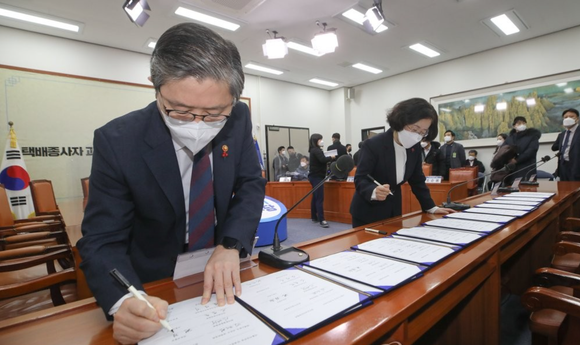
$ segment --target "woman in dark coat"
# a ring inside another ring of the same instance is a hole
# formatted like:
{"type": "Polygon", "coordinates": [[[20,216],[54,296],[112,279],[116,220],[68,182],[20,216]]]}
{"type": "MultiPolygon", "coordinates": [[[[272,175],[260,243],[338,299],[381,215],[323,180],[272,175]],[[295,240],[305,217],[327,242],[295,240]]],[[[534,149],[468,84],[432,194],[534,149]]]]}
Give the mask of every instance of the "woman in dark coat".
{"type": "MultiPolygon", "coordinates": [[[[309,143],[310,163],[310,169],[308,179],[313,188],[320,183],[326,177],[327,165],[336,156],[326,157],[321,149],[324,145],[322,135],[315,133],[311,135],[309,143]]],[[[315,191],[312,195],[311,208],[311,218],[313,222],[320,222],[320,227],[328,228],[329,226],[324,217],[323,203],[324,201],[324,187],[322,186],[315,191]]]]}

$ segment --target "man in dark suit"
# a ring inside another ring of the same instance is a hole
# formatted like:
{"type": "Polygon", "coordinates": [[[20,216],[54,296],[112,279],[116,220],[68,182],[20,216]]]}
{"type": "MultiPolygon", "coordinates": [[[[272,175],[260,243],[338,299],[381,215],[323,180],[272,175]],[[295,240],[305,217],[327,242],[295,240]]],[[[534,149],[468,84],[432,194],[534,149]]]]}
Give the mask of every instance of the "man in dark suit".
{"type": "Polygon", "coordinates": [[[441,146],[440,151],[443,159],[443,163],[440,169],[440,173],[443,177],[445,181],[449,179],[449,168],[458,168],[464,166],[466,158],[465,153],[464,147],[460,144],[455,142],[455,134],[452,130],[447,130],[444,134],[444,140],[445,144],[441,146]]]}
{"type": "Polygon", "coordinates": [[[432,175],[441,176],[441,168],[444,163],[442,157],[440,153],[440,148],[441,144],[439,142],[433,141],[427,138],[423,138],[421,142],[422,152],[422,159],[423,163],[432,164],[432,175]]]}
{"type": "Polygon", "coordinates": [[[579,114],[578,110],[572,108],[564,111],[562,115],[563,119],[563,125],[566,129],[558,135],[557,139],[552,146],[552,151],[560,151],[558,162],[558,176],[560,177],[560,181],[580,181],[580,135],[576,134],[579,120],[579,114]]]}
{"type": "Polygon", "coordinates": [[[171,277],[174,271],[177,256],[186,251],[216,246],[204,270],[203,304],[208,302],[214,289],[219,306],[234,302],[234,292],[240,295],[239,258],[251,252],[253,239],[261,216],[265,187],[252,138],[249,109],[244,103],[238,102],[244,83],[241,59],[235,46],[209,29],[195,23],[183,23],[170,28],[159,39],[151,58],[151,79],[156,93],[156,101],[141,109],[116,119],[95,131],[93,164],[90,179],[90,195],[82,225],[83,235],[77,245],[83,260],[81,265],[95,298],[110,319],[114,315],[114,338],[122,343],[135,343],[154,334],[160,327],[159,320],[166,317],[167,302],[152,296],[146,297],[155,309],[148,308],[144,302],[132,297],[108,273],[115,267],[140,291],[144,283],[171,277]]]}

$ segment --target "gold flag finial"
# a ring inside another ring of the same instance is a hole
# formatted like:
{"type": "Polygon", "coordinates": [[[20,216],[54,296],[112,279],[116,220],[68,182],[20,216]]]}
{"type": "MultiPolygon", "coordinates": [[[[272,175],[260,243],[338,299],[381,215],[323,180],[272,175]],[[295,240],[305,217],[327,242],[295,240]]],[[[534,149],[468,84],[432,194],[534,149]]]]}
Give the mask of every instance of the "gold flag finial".
{"type": "Polygon", "coordinates": [[[10,127],[10,134],[9,132],[10,140],[10,148],[11,148],[15,149],[17,146],[17,140],[15,132],[13,128],[13,124],[15,124],[11,121],[8,123],[10,127]]]}

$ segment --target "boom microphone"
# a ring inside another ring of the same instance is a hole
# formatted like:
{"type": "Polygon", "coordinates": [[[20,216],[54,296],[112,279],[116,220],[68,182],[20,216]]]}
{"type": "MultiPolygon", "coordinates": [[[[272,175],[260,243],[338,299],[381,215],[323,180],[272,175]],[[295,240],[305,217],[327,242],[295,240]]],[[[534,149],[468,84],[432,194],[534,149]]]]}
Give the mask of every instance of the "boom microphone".
{"type": "Polygon", "coordinates": [[[338,158],[336,162],[331,163],[330,169],[331,173],[296,203],[279,218],[275,226],[274,238],[272,247],[264,250],[260,251],[258,257],[260,262],[276,268],[287,268],[305,262],[309,260],[309,255],[304,251],[294,247],[285,248],[281,246],[278,234],[278,227],[282,219],[290,212],[294,209],[304,200],[320,187],[333,176],[340,178],[345,178],[354,167],[354,160],[348,155],[343,155],[338,158]]]}
{"type": "MultiPolygon", "coordinates": [[[[558,152],[557,154],[552,157],[551,157],[547,155],[541,158],[539,161],[522,168],[515,171],[505,176],[502,180],[500,185],[503,185],[504,182],[507,177],[517,173],[525,170],[528,169],[532,170],[537,164],[542,163],[539,165],[541,165],[558,156],[558,152]]],[[[506,187],[500,187],[499,189],[498,187],[498,192],[503,193],[508,193],[520,191],[519,190],[518,188],[506,187]]]]}
{"type": "Polygon", "coordinates": [[[502,168],[498,170],[493,171],[480,177],[479,176],[475,178],[464,181],[452,187],[448,192],[447,197],[447,202],[442,203],[442,207],[451,209],[456,210],[464,210],[469,208],[472,206],[465,204],[461,203],[451,202],[451,193],[454,189],[458,187],[466,184],[472,181],[487,177],[494,173],[502,171],[512,171],[515,169],[515,165],[513,163],[509,163],[502,168]]]}

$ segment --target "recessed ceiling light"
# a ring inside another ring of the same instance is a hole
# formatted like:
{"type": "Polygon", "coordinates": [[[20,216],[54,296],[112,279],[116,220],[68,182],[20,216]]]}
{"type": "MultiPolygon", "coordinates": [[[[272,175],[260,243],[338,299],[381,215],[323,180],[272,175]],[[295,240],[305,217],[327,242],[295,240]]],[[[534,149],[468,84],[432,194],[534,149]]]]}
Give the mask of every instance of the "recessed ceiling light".
{"type": "Polygon", "coordinates": [[[357,64],[353,64],[352,67],[368,72],[375,74],[378,74],[383,72],[382,70],[372,67],[366,65],[361,63],[355,63],[357,64]]]}
{"type": "Polygon", "coordinates": [[[80,25],[73,24],[65,22],[61,20],[49,19],[50,16],[42,14],[29,14],[15,10],[8,9],[5,7],[0,9],[0,16],[2,16],[14,19],[20,20],[37,24],[56,28],[73,32],[80,32],[80,25]]]}
{"type": "Polygon", "coordinates": [[[296,50],[305,53],[319,57],[323,55],[324,55],[317,51],[311,47],[300,44],[295,42],[289,41],[286,46],[290,49],[296,50]]]}
{"type": "Polygon", "coordinates": [[[496,25],[505,35],[509,35],[514,34],[520,31],[516,25],[508,18],[506,14],[502,14],[502,15],[497,16],[490,19],[492,23],[496,25]]]}
{"type": "Polygon", "coordinates": [[[311,79],[309,81],[313,83],[324,85],[333,87],[338,86],[338,83],[331,82],[316,78],[311,79]]]}
{"type": "Polygon", "coordinates": [[[481,104],[479,104],[474,106],[474,112],[479,113],[483,112],[485,108],[485,105],[481,104]]]}
{"type": "Polygon", "coordinates": [[[536,102],[534,98],[530,98],[526,100],[526,102],[527,106],[532,107],[530,106],[535,106],[536,104],[536,102]]]}
{"type": "Polygon", "coordinates": [[[449,108],[440,108],[441,111],[446,112],[451,112],[451,109],[449,108]]]}
{"type": "Polygon", "coordinates": [[[247,68],[252,69],[260,71],[277,75],[280,75],[284,73],[283,71],[276,70],[271,68],[260,66],[253,63],[249,63],[244,66],[247,68]]]}
{"type": "MultiPolygon", "coordinates": [[[[364,13],[361,12],[353,8],[350,9],[342,13],[342,16],[349,19],[354,22],[362,26],[366,18],[364,13]]],[[[388,29],[387,25],[382,24],[375,30],[376,34],[384,31],[388,29]]]]}
{"type": "Polygon", "coordinates": [[[567,88],[563,90],[565,91],[564,92],[567,94],[573,93],[573,89],[571,88],[567,88]]]}
{"type": "Polygon", "coordinates": [[[567,82],[564,82],[562,83],[555,84],[557,85],[555,86],[562,87],[567,85],[567,82]]]}
{"type": "Polygon", "coordinates": [[[178,7],[175,14],[198,21],[208,24],[220,27],[232,31],[236,31],[240,26],[240,25],[208,15],[192,10],[182,7],[178,7]]]}
{"type": "Polygon", "coordinates": [[[409,46],[410,50],[411,49],[429,57],[432,58],[440,55],[440,53],[420,43],[419,43],[409,46]]]}
{"type": "Polygon", "coordinates": [[[520,96],[516,97],[515,99],[521,102],[525,101],[526,99],[524,97],[520,96]]]}
{"type": "Polygon", "coordinates": [[[151,38],[150,38],[146,41],[145,45],[147,48],[154,49],[156,44],[157,39],[151,38]]]}

